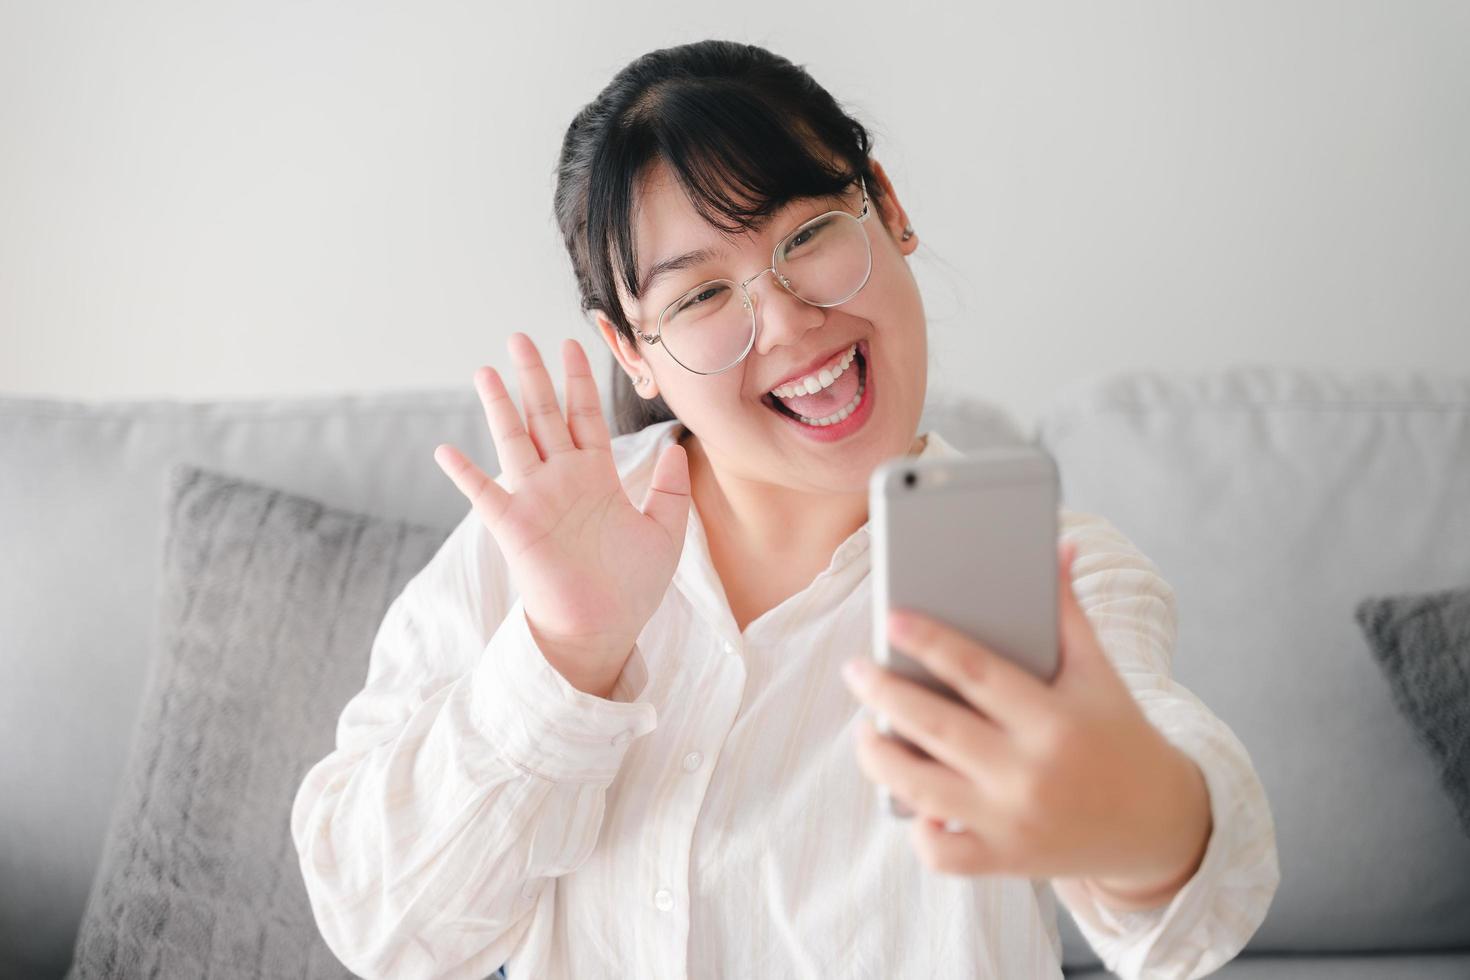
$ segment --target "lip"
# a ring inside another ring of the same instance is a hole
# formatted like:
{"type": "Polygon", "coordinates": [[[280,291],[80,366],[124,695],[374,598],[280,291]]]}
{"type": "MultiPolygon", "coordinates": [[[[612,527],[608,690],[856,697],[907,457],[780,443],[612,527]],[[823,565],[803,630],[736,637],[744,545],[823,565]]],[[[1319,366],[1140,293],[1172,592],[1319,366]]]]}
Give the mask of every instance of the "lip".
{"type": "Polygon", "coordinates": [[[769,409],[788,424],[794,427],[802,437],[818,443],[831,443],[843,440],[854,435],[863,429],[873,414],[876,391],[870,350],[866,340],[857,343],[865,365],[865,390],[863,399],[855,411],[841,422],[831,426],[819,427],[808,426],[798,420],[773,409],[769,409]]]}
{"type": "Polygon", "coordinates": [[[850,341],[818,357],[805,368],[765,388],[761,394],[764,395],[781,386],[813,374],[853,346],[854,342],[850,341]]]}

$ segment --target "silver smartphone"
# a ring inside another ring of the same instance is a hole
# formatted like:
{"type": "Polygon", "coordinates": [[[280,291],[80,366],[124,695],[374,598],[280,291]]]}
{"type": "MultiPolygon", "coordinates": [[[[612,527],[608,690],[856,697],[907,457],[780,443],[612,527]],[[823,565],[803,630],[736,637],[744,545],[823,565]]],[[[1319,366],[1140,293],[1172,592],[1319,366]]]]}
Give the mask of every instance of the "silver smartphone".
{"type": "MultiPolygon", "coordinates": [[[[956,457],[897,457],[877,466],[869,481],[873,592],[873,655],[879,664],[969,708],[967,701],[888,641],[887,619],[890,608],[913,610],[945,622],[1049,683],[1058,666],[1057,588],[1059,480],[1056,462],[1041,446],[1028,444],[972,451],[956,457]]],[[[874,719],[877,729],[927,758],[929,754],[893,731],[881,714],[874,719]]],[[[902,802],[881,791],[890,812],[901,817],[913,816],[902,802]]]]}

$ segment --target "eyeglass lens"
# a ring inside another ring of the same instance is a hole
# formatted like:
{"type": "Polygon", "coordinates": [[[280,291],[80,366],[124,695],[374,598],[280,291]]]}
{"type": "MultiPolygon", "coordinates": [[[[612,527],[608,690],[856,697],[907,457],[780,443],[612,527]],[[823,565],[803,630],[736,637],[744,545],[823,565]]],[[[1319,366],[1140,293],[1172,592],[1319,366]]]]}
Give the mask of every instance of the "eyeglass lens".
{"type": "MultiPolygon", "coordinates": [[[[799,298],[814,305],[833,306],[850,298],[866,282],[871,263],[869,244],[862,223],[852,214],[837,212],[819,216],[801,226],[779,246],[774,269],[799,298]]],[[[661,338],[670,355],[687,369],[712,374],[728,367],[744,356],[754,336],[755,318],[738,283],[724,279],[708,281],[682,295],[665,309],[661,323],[661,338]]]]}

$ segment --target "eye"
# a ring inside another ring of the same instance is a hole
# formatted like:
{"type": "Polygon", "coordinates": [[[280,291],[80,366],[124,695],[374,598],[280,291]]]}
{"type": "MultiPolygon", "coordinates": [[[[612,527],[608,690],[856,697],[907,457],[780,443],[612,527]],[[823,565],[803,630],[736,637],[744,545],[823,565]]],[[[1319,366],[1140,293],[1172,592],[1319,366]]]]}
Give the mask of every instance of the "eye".
{"type": "Polygon", "coordinates": [[[783,254],[787,254],[806,245],[829,223],[824,221],[802,229],[790,239],[783,250],[783,254]]]}
{"type": "Polygon", "coordinates": [[[723,290],[724,286],[712,285],[695,296],[681,304],[677,309],[681,312],[699,304],[701,298],[709,297],[723,290]]]}

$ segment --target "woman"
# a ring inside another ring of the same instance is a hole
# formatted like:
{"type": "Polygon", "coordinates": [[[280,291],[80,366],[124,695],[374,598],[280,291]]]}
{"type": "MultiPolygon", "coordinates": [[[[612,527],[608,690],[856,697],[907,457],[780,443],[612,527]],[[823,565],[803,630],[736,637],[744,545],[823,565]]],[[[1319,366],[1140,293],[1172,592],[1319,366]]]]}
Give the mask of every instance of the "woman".
{"type": "Polygon", "coordinates": [[[1049,686],[932,620],[893,640],[954,681],[978,710],[967,712],[865,662],[869,637],[867,477],[887,457],[955,453],[938,433],[917,434],[928,374],[924,310],[907,261],[919,242],[863,128],[799,67],[756,46],[710,41],[651,52],[625,67],[566,131],[555,203],[582,297],[614,359],[615,405],[627,431],[611,436],[582,345],[562,342],[565,409],[535,346],[523,332],[510,337],[524,417],[494,367],[474,375],[502,471],[493,481],[447,444],[434,457],[473,506],[436,555],[391,604],[374,643],[366,687],[341,712],[336,749],[308,772],[294,802],[291,827],[322,936],[347,966],[368,977],[561,976],[1059,977],[1058,897],[1108,966],[1123,977],[1199,977],[1235,955],[1261,922],[1279,878],[1270,811],[1243,745],[1170,674],[1175,597],[1154,566],[1102,517],[1061,511],[1061,669],[1049,686]],[[873,733],[864,707],[879,709],[934,757],[926,760],[873,733]],[[881,810],[874,783],[886,785],[919,814],[906,824],[881,810]]]}

